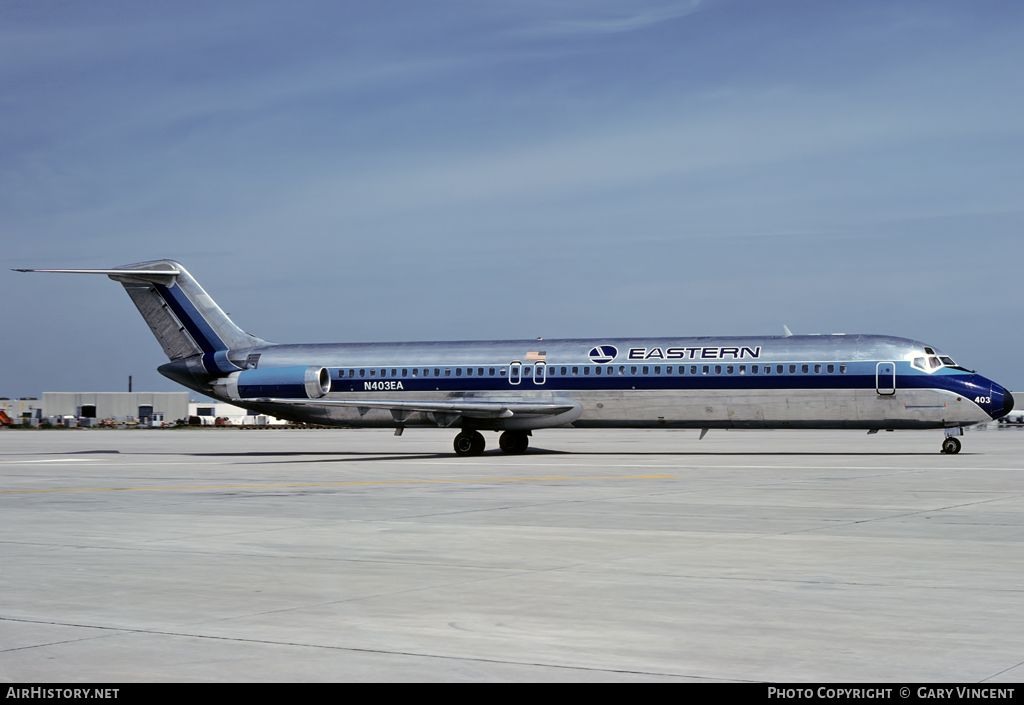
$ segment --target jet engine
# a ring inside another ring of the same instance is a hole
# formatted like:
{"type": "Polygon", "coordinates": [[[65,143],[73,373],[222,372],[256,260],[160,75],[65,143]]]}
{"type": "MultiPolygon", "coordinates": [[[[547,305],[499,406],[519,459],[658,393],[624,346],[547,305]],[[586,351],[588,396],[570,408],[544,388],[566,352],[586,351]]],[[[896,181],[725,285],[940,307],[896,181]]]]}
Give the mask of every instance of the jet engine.
{"type": "Polygon", "coordinates": [[[237,387],[235,398],[245,399],[269,397],[276,398],[321,398],[331,391],[331,379],[329,371],[325,367],[311,366],[284,367],[247,370],[231,375],[234,379],[228,382],[229,386],[237,387]]]}

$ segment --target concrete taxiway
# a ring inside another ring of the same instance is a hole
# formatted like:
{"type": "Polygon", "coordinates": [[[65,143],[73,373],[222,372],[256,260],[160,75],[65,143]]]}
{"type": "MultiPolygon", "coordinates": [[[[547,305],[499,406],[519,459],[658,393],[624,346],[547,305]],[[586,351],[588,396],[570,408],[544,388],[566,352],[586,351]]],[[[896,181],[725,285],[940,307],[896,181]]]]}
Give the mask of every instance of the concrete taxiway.
{"type": "Polygon", "coordinates": [[[479,458],[454,457],[451,431],[409,430],[399,439],[384,431],[318,430],[250,431],[206,429],[163,431],[0,431],[0,679],[9,681],[550,680],[851,681],[1020,681],[1024,672],[1024,432],[1014,429],[968,432],[960,455],[940,455],[940,433],[780,432],[712,432],[701,442],[694,431],[538,431],[529,454],[509,457],[496,450],[496,434],[486,434],[490,450],[479,458]]]}

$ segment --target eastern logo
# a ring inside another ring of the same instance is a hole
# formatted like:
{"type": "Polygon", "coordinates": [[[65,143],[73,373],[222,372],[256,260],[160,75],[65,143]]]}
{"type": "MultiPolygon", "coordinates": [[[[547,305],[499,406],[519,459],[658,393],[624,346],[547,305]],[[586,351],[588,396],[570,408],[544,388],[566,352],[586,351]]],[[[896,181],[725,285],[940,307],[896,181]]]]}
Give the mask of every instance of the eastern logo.
{"type": "Polygon", "coordinates": [[[611,362],[616,356],[618,351],[613,345],[603,345],[592,348],[588,354],[592,362],[599,364],[605,364],[611,362]]]}

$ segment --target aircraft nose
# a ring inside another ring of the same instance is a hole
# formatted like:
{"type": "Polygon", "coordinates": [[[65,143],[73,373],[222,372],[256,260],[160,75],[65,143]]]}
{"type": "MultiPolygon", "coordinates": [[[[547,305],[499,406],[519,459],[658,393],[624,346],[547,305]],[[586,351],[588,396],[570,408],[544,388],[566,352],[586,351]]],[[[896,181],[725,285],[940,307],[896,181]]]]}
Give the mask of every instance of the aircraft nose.
{"type": "Polygon", "coordinates": [[[1012,411],[1014,404],[1014,399],[1011,393],[999,384],[992,382],[990,388],[989,405],[986,410],[989,416],[994,420],[1001,418],[1012,411]]]}

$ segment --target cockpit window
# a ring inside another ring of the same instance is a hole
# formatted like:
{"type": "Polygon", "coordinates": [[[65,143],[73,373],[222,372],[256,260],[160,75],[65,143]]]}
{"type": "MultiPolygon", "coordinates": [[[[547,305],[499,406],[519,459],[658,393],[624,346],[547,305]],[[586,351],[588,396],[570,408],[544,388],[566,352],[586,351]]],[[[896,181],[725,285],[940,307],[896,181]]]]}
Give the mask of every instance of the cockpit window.
{"type": "Polygon", "coordinates": [[[926,371],[925,362],[925,358],[921,357],[913,358],[912,366],[923,371],[926,371]]]}
{"type": "Polygon", "coordinates": [[[940,358],[943,364],[949,366],[956,366],[956,364],[950,357],[946,356],[941,356],[940,358]]]}
{"type": "Polygon", "coordinates": [[[927,359],[930,369],[936,369],[941,367],[941,363],[937,357],[932,356],[927,359]]]}

